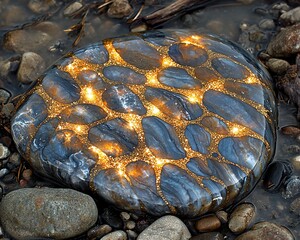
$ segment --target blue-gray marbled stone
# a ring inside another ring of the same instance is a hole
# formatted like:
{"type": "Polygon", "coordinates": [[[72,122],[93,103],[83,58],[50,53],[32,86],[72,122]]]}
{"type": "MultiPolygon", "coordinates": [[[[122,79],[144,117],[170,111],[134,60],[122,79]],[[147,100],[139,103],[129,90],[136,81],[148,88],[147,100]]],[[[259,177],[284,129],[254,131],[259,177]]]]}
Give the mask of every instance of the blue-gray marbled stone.
{"type": "Polygon", "coordinates": [[[156,215],[158,215],[162,212],[168,212],[169,208],[159,195],[157,191],[156,184],[156,179],[154,169],[150,165],[145,162],[141,161],[137,161],[131,163],[126,166],[126,173],[129,179],[130,179],[131,187],[147,210],[147,212],[152,212],[156,215]],[[153,205],[153,202],[157,203],[157,205],[153,205]]]}
{"type": "Polygon", "coordinates": [[[210,146],[211,140],[210,134],[203,128],[197,124],[191,124],[187,126],[185,131],[185,135],[189,142],[189,144],[194,151],[197,151],[203,154],[207,154],[209,153],[208,148],[210,146]]]}
{"type": "Polygon", "coordinates": [[[115,82],[127,84],[139,84],[137,85],[144,84],[146,81],[146,77],[143,75],[129,68],[120,66],[108,66],[103,69],[103,75],[110,80],[115,82]]]}
{"type": "Polygon", "coordinates": [[[69,74],[58,69],[54,68],[54,69],[49,70],[44,77],[42,81],[42,86],[47,94],[52,98],[57,101],[61,103],[71,103],[76,101],[79,100],[80,96],[80,87],[75,81],[69,74]]]}
{"type": "Polygon", "coordinates": [[[91,104],[77,104],[79,105],[74,105],[69,107],[65,109],[60,113],[61,119],[63,121],[76,124],[87,124],[92,123],[98,120],[105,118],[107,114],[103,109],[98,106],[91,104]]]}
{"type": "Polygon", "coordinates": [[[232,122],[242,125],[251,129],[255,132],[266,138],[266,140],[270,143],[271,147],[274,146],[274,139],[273,132],[270,125],[264,116],[251,106],[244,102],[221,92],[213,90],[208,90],[204,95],[203,100],[204,106],[210,111],[217,114],[223,118],[232,122]]]}
{"type": "Polygon", "coordinates": [[[162,170],[161,177],[161,189],[165,197],[172,205],[176,207],[176,211],[182,215],[186,215],[191,216],[196,215],[206,210],[210,207],[212,199],[211,195],[207,191],[201,187],[199,185],[195,179],[189,175],[182,169],[174,165],[170,164],[165,164],[162,170]]]}
{"type": "Polygon", "coordinates": [[[143,130],[144,130],[146,144],[151,151],[155,156],[160,158],[175,159],[180,159],[185,157],[185,151],[181,145],[176,133],[173,127],[169,124],[157,117],[145,117],[142,121],[143,130]]]}
{"type": "Polygon", "coordinates": [[[209,117],[205,117],[201,120],[201,124],[205,127],[209,129],[209,131],[224,135],[227,135],[229,133],[229,129],[227,125],[223,121],[216,117],[212,117],[208,116],[209,117]]]}
{"type": "Polygon", "coordinates": [[[95,44],[91,45],[87,48],[86,48],[76,51],[75,56],[78,58],[93,64],[103,64],[108,61],[108,58],[109,54],[106,49],[102,44],[95,44]]]}
{"type": "Polygon", "coordinates": [[[82,70],[78,75],[77,77],[81,84],[90,86],[97,90],[103,89],[107,87],[108,83],[107,85],[103,80],[98,74],[98,73],[92,70],[82,70]]]}
{"type": "Polygon", "coordinates": [[[175,67],[170,67],[160,71],[158,75],[158,80],[165,85],[176,88],[187,89],[197,89],[201,88],[202,84],[200,83],[202,82],[197,79],[195,79],[191,76],[190,76],[186,70],[181,68],[175,67]]]}
{"type": "Polygon", "coordinates": [[[142,35],[145,41],[158,46],[168,46],[176,42],[176,39],[173,38],[166,35],[165,33],[157,31],[151,31],[147,32],[142,35]]]}
{"type": "Polygon", "coordinates": [[[89,130],[88,137],[92,144],[96,146],[106,154],[110,156],[115,157],[128,154],[132,152],[136,148],[138,144],[138,139],[137,134],[134,129],[129,126],[128,122],[121,118],[116,118],[105,122],[101,124],[97,125],[89,130]]]}
{"type": "Polygon", "coordinates": [[[33,129],[36,129],[41,122],[45,120],[48,115],[47,107],[44,101],[38,94],[35,93],[30,96],[20,108],[16,115],[13,117],[12,122],[11,128],[13,132],[13,138],[17,146],[19,151],[24,154],[28,145],[30,144],[31,139],[30,135],[31,135],[33,129]]]}
{"type": "Polygon", "coordinates": [[[218,77],[216,73],[210,69],[206,67],[199,67],[195,68],[195,75],[200,82],[204,83],[218,79],[218,77]]]}
{"type": "Polygon", "coordinates": [[[192,158],[186,163],[187,168],[195,174],[199,176],[205,177],[209,177],[213,175],[211,171],[208,167],[206,162],[206,158],[204,159],[200,159],[202,158],[194,157],[196,158],[192,158]]]}
{"type": "Polygon", "coordinates": [[[225,78],[242,79],[243,79],[249,75],[249,73],[247,69],[241,65],[239,64],[237,64],[231,60],[226,58],[214,58],[211,63],[213,68],[222,76],[225,78]]]}
{"type": "Polygon", "coordinates": [[[112,86],[103,92],[102,97],[103,101],[106,103],[109,108],[115,111],[125,113],[130,113],[134,114],[143,115],[147,112],[143,104],[138,96],[130,90],[127,86],[123,85],[114,85],[116,86],[112,86]]]}
{"type": "Polygon", "coordinates": [[[196,119],[201,116],[203,112],[198,103],[192,103],[184,96],[178,93],[175,93],[164,89],[147,87],[145,92],[145,96],[146,100],[150,102],[158,108],[162,112],[165,114],[177,119],[192,120],[196,119]]]}
{"type": "Polygon", "coordinates": [[[113,42],[113,46],[114,46],[116,50],[125,61],[141,69],[144,69],[148,70],[160,67],[162,60],[162,58],[159,52],[154,48],[150,46],[144,41],[141,38],[137,37],[131,37],[121,41],[116,40],[113,42]]]}
{"type": "Polygon", "coordinates": [[[178,44],[173,44],[169,49],[168,53],[171,58],[176,62],[181,65],[186,66],[190,66],[195,67],[200,65],[207,61],[208,57],[207,53],[204,49],[191,44],[184,44],[180,43],[178,44]]]}

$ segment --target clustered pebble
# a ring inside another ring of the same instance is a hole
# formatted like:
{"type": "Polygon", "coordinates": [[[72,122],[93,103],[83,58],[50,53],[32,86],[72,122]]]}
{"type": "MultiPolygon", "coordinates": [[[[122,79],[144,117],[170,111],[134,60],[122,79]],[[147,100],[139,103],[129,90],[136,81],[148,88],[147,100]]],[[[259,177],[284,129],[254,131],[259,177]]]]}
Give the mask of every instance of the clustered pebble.
{"type": "MultiPolygon", "coordinates": [[[[132,213],[119,211],[103,203],[97,202],[88,195],[69,189],[59,188],[53,183],[43,180],[36,176],[20,156],[14,146],[7,126],[14,112],[14,106],[10,91],[0,88],[0,124],[3,128],[0,133],[0,193],[2,199],[0,205],[0,218],[1,224],[0,233],[1,239],[31,239],[35,238],[62,239],[70,238],[79,239],[124,240],[128,239],[149,240],[216,240],[229,239],[228,236],[236,236],[236,240],[262,239],[266,240],[280,239],[284,240],[295,239],[292,234],[286,227],[271,221],[260,221],[256,220],[257,208],[251,203],[247,202],[241,203],[232,209],[207,215],[195,220],[184,220],[170,215],[159,218],[148,216],[138,216],[132,213]]],[[[259,9],[256,13],[266,16],[258,24],[252,25],[241,23],[239,42],[248,50],[254,53],[260,52],[259,57],[273,75],[282,97],[298,107],[298,122],[300,118],[300,57],[297,57],[300,52],[300,7],[292,7],[300,2],[295,0],[284,3],[276,3],[269,9],[259,9]]],[[[62,38],[67,38],[61,27],[49,20],[38,23],[25,28],[10,31],[4,36],[3,45],[4,49],[11,51],[15,54],[5,59],[0,57],[0,80],[10,82],[15,77],[22,86],[29,86],[61,52],[54,52],[64,46],[62,38]]],[[[10,4],[9,0],[4,0],[0,10],[0,27],[10,24],[14,25],[26,21],[31,13],[42,14],[54,9],[61,5],[61,1],[55,0],[46,1],[40,0],[30,0],[27,7],[31,12],[26,11],[18,5],[10,4]]],[[[300,216],[300,176],[291,173],[283,182],[276,179],[270,179],[281,184],[282,196],[286,199],[291,199],[290,212],[296,216],[300,216]]],[[[296,143],[284,151],[293,156],[289,160],[296,172],[300,173],[300,131],[299,127],[292,125],[281,127],[281,133],[293,138],[296,143]]],[[[114,0],[107,8],[107,15],[112,18],[124,18],[133,13],[133,9],[128,0],[114,0]]],[[[83,1],[75,1],[63,8],[63,14],[66,18],[70,18],[83,7],[83,1]]],[[[221,26],[219,22],[213,21],[206,26],[217,29],[221,26]]],[[[106,21],[104,26],[112,26],[112,22],[106,21]]],[[[238,1],[244,4],[248,4],[254,1],[238,1]]],[[[99,19],[90,22],[103,22],[99,19]]]]}

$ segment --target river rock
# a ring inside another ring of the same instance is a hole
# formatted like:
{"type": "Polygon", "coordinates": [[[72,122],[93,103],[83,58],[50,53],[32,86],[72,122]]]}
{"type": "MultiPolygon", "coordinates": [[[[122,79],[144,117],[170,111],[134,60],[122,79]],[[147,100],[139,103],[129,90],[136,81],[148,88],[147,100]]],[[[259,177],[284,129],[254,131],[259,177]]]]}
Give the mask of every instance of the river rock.
{"type": "Polygon", "coordinates": [[[133,11],[133,10],[128,1],[129,0],[114,0],[112,4],[110,6],[107,13],[108,15],[109,16],[113,18],[122,18],[130,15],[133,11]]]}
{"type": "Polygon", "coordinates": [[[290,231],[286,228],[277,224],[269,222],[261,222],[254,225],[251,230],[244,233],[236,238],[235,240],[255,240],[259,239],[268,240],[294,240],[294,238],[290,231]]]}
{"type": "Polygon", "coordinates": [[[229,223],[229,228],[232,232],[236,233],[240,233],[244,231],[249,225],[252,221],[255,215],[255,208],[252,204],[248,203],[243,203],[245,204],[241,204],[236,208],[234,210],[230,216],[229,223]]]}
{"type": "Polygon", "coordinates": [[[10,152],[8,148],[1,143],[0,144],[0,160],[7,158],[10,154],[10,152]]]}
{"type": "Polygon", "coordinates": [[[273,57],[287,57],[297,53],[300,52],[300,24],[296,24],[296,25],[291,26],[283,29],[272,39],[267,48],[267,53],[273,57]]]}
{"type": "Polygon", "coordinates": [[[221,222],[217,216],[215,215],[211,215],[204,217],[200,219],[196,222],[195,227],[199,232],[209,232],[217,230],[221,226],[221,222]]]}
{"type": "Polygon", "coordinates": [[[299,23],[300,21],[300,7],[296,7],[298,8],[295,8],[289,11],[285,12],[280,16],[280,20],[285,23],[288,24],[292,24],[299,23]]]}
{"type": "Polygon", "coordinates": [[[21,83],[28,84],[35,80],[45,69],[45,63],[42,57],[39,55],[33,52],[27,52],[22,55],[21,63],[17,74],[18,79],[21,83]]]}
{"type": "Polygon", "coordinates": [[[171,240],[169,239],[176,240],[186,240],[190,239],[191,235],[189,231],[183,222],[178,218],[174,216],[169,215],[160,218],[153,223],[148,227],[138,236],[137,240],[171,240]]]}
{"type": "Polygon", "coordinates": [[[104,225],[98,225],[89,230],[87,234],[87,238],[90,239],[94,239],[98,238],[98,239],[111,232],[112,231],[112,227],[106,224],[102,224],[104,225]]]}
{"type": "Polygon", "coordinates": [[[116,231],[115,231],[108,234],[101,238],[100,240],[126,240],[127,238],[127,236],[125,232],[120,230],[116,231]]]}
{"type": "Polygon", "coordinates": [[[270,69],[269,70],[276,74],[281,75],[283,74],[289,69],[290,65],[287,61],[280,59],[275,58],[271,58],[266,62],[266,66],[270,69]]]}
{"type": "Polygon", "coordinates": [[[10,97],[11,96],[9,92],[4,89],[0,89],[0,105],[5,104],[6,104],[10,97]]]}
{"type": "Polygon", "coordinates": [[[294,200],[293,201],[290,206],[290,210],[294,213],[300,216],[300,197],[299,197],[294,200]]]}
{"type": "Polygon", "coordinates": [[[98,215],[97,207],[93,199],[89,196],[71,189],[33,188],[31,189],[27,188],[10,192],[3,198],[0,204],[0,217],[1,223],[5,231],[14,238],[19,239],[47,238],[64,239],[76,236],[86,231],[96,222],[98,215]]]}
{"type": "Polygon", "coordinates": [[[14,51],[19,53],[30,52],[35,51],[42,48],[46,49],[46,46],[51,44],[55,38],[60,36],[61,30],[57,25],[51,22],[43,22],[36,25],[23,29],[14,30],[9,32],[5,35],[3,45],[5,49],[14,51]]]}
{"type": "Polygon", "coordinates": [[[32,12],[37,13],[43,13],[47,11],[53,6],[56,4],[55,0],[30,0],[28,4],[28,7],[32,12]]]}
{"type": "Polygon", "coordinates": [[[83,6],[82,3],[78,2],[74,2],[68,6],[64,11],[65,12],[63,12],[65,16],[70,16],[75,12],[81,8],[83,6]]]}

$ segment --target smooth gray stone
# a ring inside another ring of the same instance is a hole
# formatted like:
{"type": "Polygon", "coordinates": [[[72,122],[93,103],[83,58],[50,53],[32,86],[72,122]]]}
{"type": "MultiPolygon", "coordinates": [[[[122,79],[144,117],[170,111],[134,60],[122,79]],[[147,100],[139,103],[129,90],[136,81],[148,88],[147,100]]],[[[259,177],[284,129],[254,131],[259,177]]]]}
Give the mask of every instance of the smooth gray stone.
{"type": "Polygon", "coordinates": [[[138,240],[171,240],[169,239],[176,240],[187,240],[191,238],[191,235],[188,229],[182,221],[178,218],[174,216],[167,215],[158,219],[142,232],[140,234],[137,239],[138,240]]]}
{"type": "Polygon", "coordinates": [[[196,67],[195,70],[195,75],[200,82],[202,83],[206,83],[212,81],[213,81],[219,78],[219,76],[212,70],[206,67],[196,67]]]}
{"type": "Polygon", "coordinates": [[[219,118],[208,116],[209,117],[205,117],[201,120],[201,124],[205,127],[208,128],[211,132],[215,132],[219,134],[226,135],[229,133],[229,129],[227,125],[221,120],[219,118]]]}
{"type": "Polygon", "coordinates": [[[194,151],[197,151],[203,154],[208,154],[208,148],[210,145],[211,140],[210,133],[208,132],[203,128],[196,124],[190,124],[186,127],[185,131],[185,135],[189,142],[189,144],[194,151]]]}
{"type": "Polygon", "coordinates": [[[146,77],[143,75],[129,68],[121,66],[108,66],[103,68],[103,75],[110,80],[115,82],[127,84],[139,84],[137,85],[144,84],[146,81],[146,77]]]}
{"type": "Polygon", "coordinates": [[[3,198],[0,204],[0,217],[2,226],[7,233],[13,237],[20,240],[40,238],[46,238],[65,239],[74,237],[86,231],[96,223],[98,216],[98,212],[97,207],[93,199],[89,196],[71,189],[31,188],[25,188],[10,192],[3,198]]]}
{"type": "Polygon", "coordinates": [[[81,84],[86,85],[92,86],[95,90],[104,89],[108,84],[104,82],[102,78],[98,75],[98,73],[92,70],[82,70],[78,75],[77,77],[81,84]]]}
{"type": "Polygon", "coordinates": [[[88,48],[77,50],[74,55],[78,58],[89,62],[93,64],[103,64],[108,61],[108,53],[105,47],[101,44],[93,44],[88,47],[88,48]]]}

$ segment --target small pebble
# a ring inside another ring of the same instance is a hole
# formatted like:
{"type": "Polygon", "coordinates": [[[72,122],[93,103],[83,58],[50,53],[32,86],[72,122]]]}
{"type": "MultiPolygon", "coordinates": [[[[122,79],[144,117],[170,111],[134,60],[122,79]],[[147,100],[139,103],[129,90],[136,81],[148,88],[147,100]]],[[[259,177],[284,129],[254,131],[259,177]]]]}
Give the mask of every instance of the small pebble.
{"type": "Polygon", "coordinates": [[[10,152],[8,148],[1,143],[0,144],[0,160],[7,158],[10,154],[10,152]]]}
{"type": "Polygon", "coordinates": [[[78,2],[74,2],[68,6],[64,11],[65,12],[63,12],[65,16],[70,16],[78,10],[83,7],[82,3],[78,2]]]}
{"type": "Polygon", "coordinates": [[[300,216],[300,197],[299,197],[294,200],[293,201],[290,205],[290,211],[299,216],[300,216]]]}
{"type": "Polygon", "coordinates": [[[215,215],[211,215],[204,217],[200,219],[196,222],[195,227],[199,232],[209,232],[214,231],[221,227],[221,222],[217,216],[215,215]]]}
{"type": "Polygon", "coordinates": [[[6,104],[10,97],[10,93],[4,89],[0,89],[0,105],[5,104],[6,104]]]}
{"type": "Polygon", "coordinates": [[[286,228],[277,224],[269,222],[262,222],[255,224],[250,230],[237,237],[235,240],[254,240],[258,239],[265,240],[294,240],[294,238],[290,231],[286,228]]]}
{"type": "Polygon", "coordinates": [[[274,20],[270,19],[263,19],[259,22],[258,26],[262,29],[267,30],[271,30],[275,28],[275,25],[274,20]]]}
{"type": "Polygon", "coordinates": [[[126,228],[130,230],[134,229],[136,225],[134,221],[128,221],[128,223],[127,221],[125,225],[126,227],[126,228]]]}
{"type": "Polygon", "coordinates": [[[290,65],[287,61],[281,59],[271,58],[266,62],[266,65],[272,72],[277,74],[280,75],[285,74],[288,69],[289,69],[290,65]]]}
{"type": "Polygon", "coordinates": [[[300,128],[295,126],[286,126],[284,127],[283,127],[280,129],[283,134],[288,135],[296,136],[300,134],[300,128]]]}
{"type": "Polygon", "coordinates": [[[290,198],[291,198],[299,194],[300,194],[300,177],[296,176],[292,176],[291,178],[287,180],[284,191],[282,193],[283,198],[287,199],[290,198]]]}
{"type": "Polygon", "coordinates": [[[11,172],[9,172],[9,173],[5,175],[2,179],[3,182],[7,184],[14,183],[16,183],[16,177],[15,173],[11,172]]]}
{"type": "Polygon", "coordinates": [[[9,157],[9,163],[10,163],[15,166],[17,166],[21,163],[20,162],[21,157],[20,157],[19,153],[15,152],[9,157]]]}
{"type": "Polygon", "coordinates": [[[191,238],[191,235],[189,231],[183,222],[178,218],[174,216],[168,215],[158,219],[142,232],[140,234],[137,239],[140,240],[171,240],[169,239],[176,240],[187,240],[191,238]]]}
{"type": "Polygon", "coordinates": [[[102,225],[98,225],[89,230],[87,234],[88,239],[93,239],[100,238],[111,232],[112,230],[111,226],[110,226],[106,224],[102,225]]]}
{"type": "Polygon", "coordinates": [[[3,178],[7,173],[8,175],[9,171],[7,168],[4,168],[0,169],[0,178],[3,178]]]}
{"type": "Polygon", "coordinates": [[[228,226],[230,230],[234,233],[240,233],[244,231],[248,228],[250,224],[253,220],[255,216],[255,206],[254,208],[253,204],[247,203],[243,203],[245,204],[241,204],[237,207],[234,210],[230,216],[228,226]]]}
{"type": "Polygon", "coordinates": [[[295,169],[296,170],[300,170],[300,155],[296,156],[291,159],[292,164],[295,169]]]}
{"type": "Polygon", "coordinates": [[[117,229],[122,229],[123,227],[123,222],[120,216],[119,212],[112,208],[105,208],[102,214],[101,213],[101,218],[108,224],[114,228],[117,229]]]}
{"type": "Polygon", "coordinates": [[[218,232],[210,232],[208,233],[204,233],[194,236],[188,240],[224,240],[224,238],[222,234],[218,232]]]}
{"type": "Polygon", "coordinates": [[[120,213],[120,217],[121,217],[123,221],[128,221],[130,218],[130,214],[126,212],[122,212],[120,213]]]}
{"type": "Polygon", "coordinates": [[[131,230],[126,230],[126,232],[128,236],[129,239],[131,240],[135,240],[138,236],[138,235],[135,231],[131,230]]]}
{"type": "Polygon", "coordinates": [[[32,174],[32,170],[30,169],[26,169],[22,172],[22,176],[24,180],[29,181],[31,180],[32,174]]]}
{"type": "Polygon", "coordinates": [[[272,9],[277,10],[283,11],[285,12],[290,10],[290,6],[286,3],[282,2],[278,3],[275,3],[272,7],[272,9]]]}
{"type": "Polygon", "coordinates": [[[228,213],[224,211],[218,211],[217,210],[216,215],[220,220],[222,223],[227,223],[228,221],[228,213]]]}
{"type": "Polygon", "coordinates": [[[26,84],[29,84],[35,80],[45,69],[45,63],[42,57],[39,55],[33,52],[27,52],[22,55],[21,63],[17,74],[19,82],[26,84]]]}
{"type": "Polygon", "coordinates": [[[55,5],[57,3],[53,0],[30,0],[28,4],[28,8],[33,12],[36,13],[43,13],[49,10],[50,8],[51,7],[55,5]]]}
{"type": "Polygon", "coordinates": [[[129,0],[114,0],[112,4],[110,5],[108,10],[107,13],[109,17],[116,18],[122,18],[130,15],[133,11],[133,10],[128,1],[129,0]]]}
{"type": "Polygon", "coordinates": [[[116,231],[115,231],[108,234],[101,238],[100,240],[126,240],[127,238],[127,236],[125,232],[120,230],[116,231]]]}
{"type": "Polygon", "coordinates": [[[296,7],[298,8],[295,8],[289,11],[285,12],[280,16],[280,20],[285,23],[288,24],[292,24],[290,25],[300,22],[300,7],[296,7]]]}

